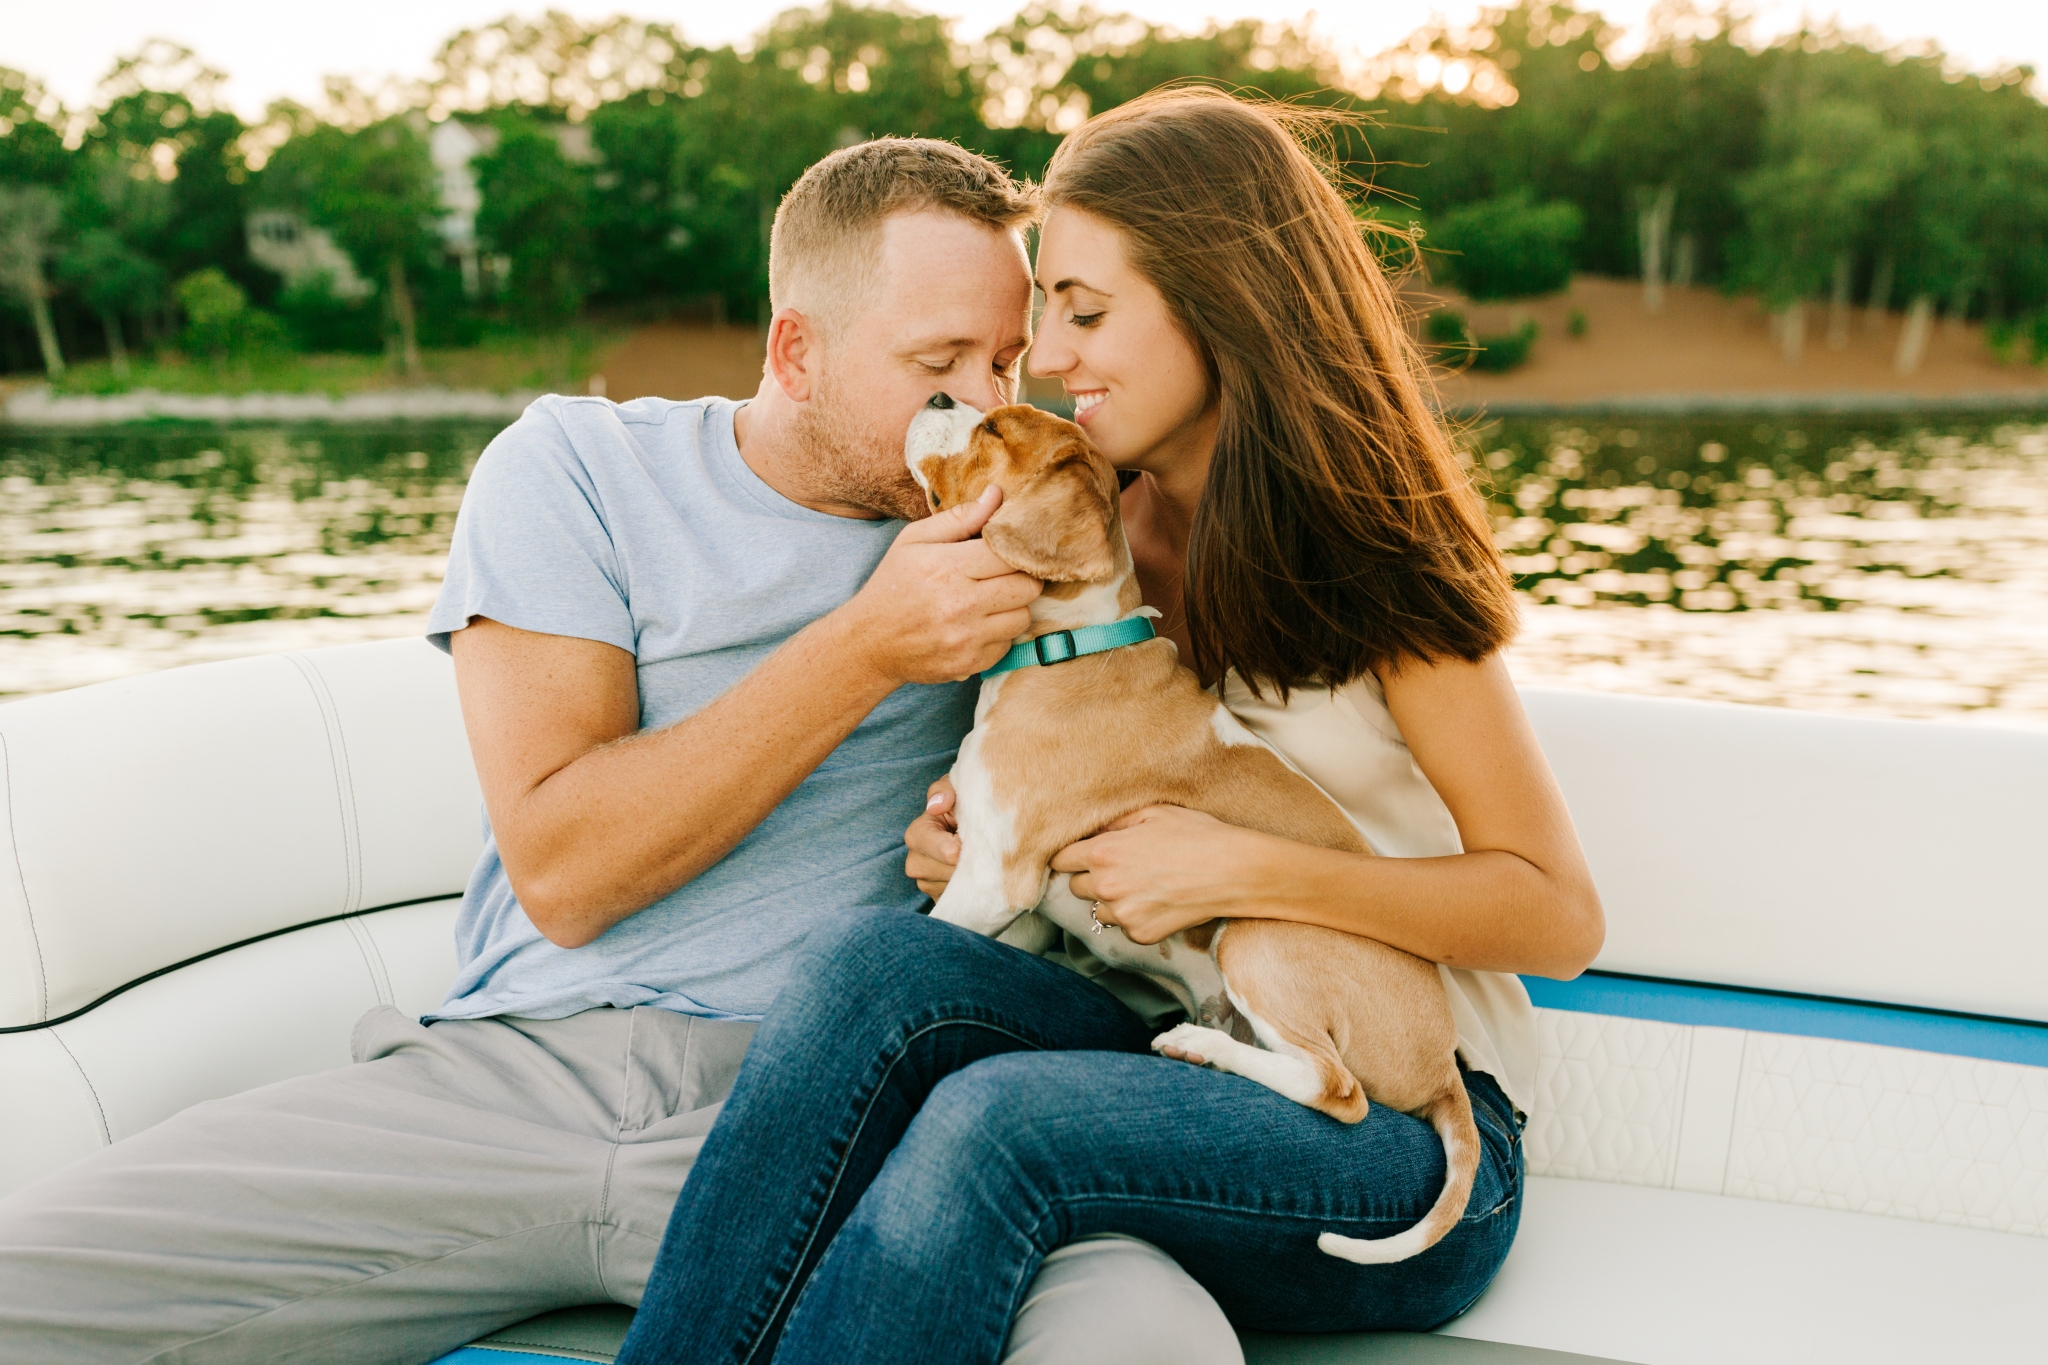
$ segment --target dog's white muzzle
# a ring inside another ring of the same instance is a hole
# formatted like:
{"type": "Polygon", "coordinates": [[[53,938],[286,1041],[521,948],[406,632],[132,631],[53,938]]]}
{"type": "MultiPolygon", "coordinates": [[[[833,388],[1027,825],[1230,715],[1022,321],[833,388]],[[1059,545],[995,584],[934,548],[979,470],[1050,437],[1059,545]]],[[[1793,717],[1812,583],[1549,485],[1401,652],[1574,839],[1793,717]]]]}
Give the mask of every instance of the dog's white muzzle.
{"type": "Polygon", "coordinates": [[[919,466],[921,460],[958,454],[964,450],[974,429],[984,419],[984,412],[953,400],[949,407],[926,406],[911,420],[906,441],[906,463],[922,487],[928,487],[919,466]]]}

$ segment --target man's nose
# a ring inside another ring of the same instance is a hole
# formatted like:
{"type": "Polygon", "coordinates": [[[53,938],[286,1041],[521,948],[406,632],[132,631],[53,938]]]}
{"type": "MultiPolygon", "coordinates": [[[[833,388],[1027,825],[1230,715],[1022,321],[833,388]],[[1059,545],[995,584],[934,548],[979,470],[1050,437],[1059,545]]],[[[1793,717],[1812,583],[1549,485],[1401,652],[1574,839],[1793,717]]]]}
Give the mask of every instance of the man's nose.
{"type": "Polygon", "coordinates": [[[994,373],[957,375],[952,381],[963,390],[957,394],[943,392],[934,394],[925,406],[937,408],[969,407],[984,413],[991,411],[1009,401],[996,386],[994,373]]]}

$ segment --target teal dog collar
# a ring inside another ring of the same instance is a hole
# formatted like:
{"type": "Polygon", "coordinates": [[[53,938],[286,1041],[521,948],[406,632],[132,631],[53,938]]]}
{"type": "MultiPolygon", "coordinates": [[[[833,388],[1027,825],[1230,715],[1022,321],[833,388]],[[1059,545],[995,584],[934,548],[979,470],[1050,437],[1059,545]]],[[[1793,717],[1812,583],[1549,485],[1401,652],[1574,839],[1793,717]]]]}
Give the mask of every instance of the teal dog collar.
{"type": "Polygon", "coordinates": [[[1139,615],[1108,623],[1052,632],[1015,645],[996,663],[982,672],[982,678],[988,678],[1027,666],[1050,665],[1139,643],[1155,638],[1156,634],[1150,617],[1139,615]]]}

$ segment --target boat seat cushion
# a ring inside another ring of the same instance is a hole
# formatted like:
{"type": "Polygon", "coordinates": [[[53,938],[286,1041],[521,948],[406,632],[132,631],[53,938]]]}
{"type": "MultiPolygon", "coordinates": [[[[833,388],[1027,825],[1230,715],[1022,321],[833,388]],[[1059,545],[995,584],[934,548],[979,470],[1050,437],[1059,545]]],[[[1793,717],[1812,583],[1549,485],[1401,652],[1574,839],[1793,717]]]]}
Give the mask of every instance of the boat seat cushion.
{"type": "Polygon", "coordinates": [[[1595,967],[1607,971],[2048,1022],[2040,965],[2048,960],[2048,887],[2035,854],[2048,812],[2048,734],[1943,723],[1826,716],[1783,709],[1526,688],[1522,695],[1541,745],[1564,790],[1607,911],[1607,938],[1595,967]]]}
{"type": "Polygon", "coordinates": [[[460,894],[482,848],[481,801],[460,719],[449,661],[422,640],[402,640],[182,668],[0,705],[0,1024],[0,1028],[39,1024],[73,1014],[136,980],[237,943],[382,906],[460,894]]]}
{"type": "MultiPolygon", "coordinates": [[[[2040,1356],[2039,1290],[2048,1280],[2048,1240],[1675,1191],[1533,1176],[1527,1186],[1520,1235],[1497,1280],[1471,1311],[1422,1342],[1406,1334],[1305,1337],[1249,1333],[1244,1340],[1247,1365],[1365,1365],[1393,1361],[1443,1362],[1447,1365],[1564,1365],[1568,1361],[1661,1365],[1918,1365],[1937,1360],[2020,1361],[2040,1356]]],[[[630,1310],[609,1306],[545,1315],[441,1358],[435,1365],[530,1365],[534,1356],[609,1361],[631,1320],[630,1310]]]]}
{"type": "MultiPolygon", "coordinates": [[[[1602,977],[1568,988],[1537,982],[1543,1071],[1527,1143],[1532,1180],[1521,1240],[1497,1286],[1470,1315],[1429,1339],[1249,1341],[1250,1360],[1438,1359],[1442,1350],[1560,1352],[1631,1362],[2031,1359],[2013,1312],[2048,1272],[2048,1068],[2039,1064],[2048,896],[2031,851],[2048,819],[2048,736],[1532,689],[1526,703],[1572,808],[1610,914],[1602,977]],[[1628,985],[1631,976],[1889,1002],[1981,1017],[1844,1031],[1840,1007],[1743,1011],[1628,985]]],[[[0,1194],[199,1101],[343,1062],[353,1018],[380,1000],[417,1014],[437,1004],[454,972],[451,918],[481,841],[478,798],[446,658],[418,640],[193,667],[0,706],[0,1194]]],[[[504,1340],[481,1348],[504,1355],[585,1349],[504,1340]]]]}

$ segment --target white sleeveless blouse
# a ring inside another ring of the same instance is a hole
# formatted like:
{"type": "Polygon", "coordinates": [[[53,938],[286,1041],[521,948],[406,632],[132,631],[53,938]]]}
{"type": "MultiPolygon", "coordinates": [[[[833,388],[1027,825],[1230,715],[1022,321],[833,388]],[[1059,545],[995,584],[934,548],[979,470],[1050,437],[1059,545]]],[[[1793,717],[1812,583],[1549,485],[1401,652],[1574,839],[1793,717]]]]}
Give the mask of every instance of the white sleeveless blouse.
{"type": "MultiPolygon", "coordinates": [[[[1393,857],[1449,856],[1463,852],[1460,836],[1449,810],[1414,760],[1388,708],[1380,682],[1371,674],[1338,690],[1295,690],[1284,707],[1274,695],[1256,697],[1233,672],[1225,677],[1222,696],[1230,712],[1345,809],[1379,855],[1393,857]]],[[[1515,1106],[1526,1114],[1535,1087],[1538,1058],[1537,1020],[1525,987],[1515,975],[1438,966],[1456,1022],[1459,1054],[1469,1068],[1492,1075],[1515,1106]]]]}
{"type": "MultiPolygon", "coordinates": [[[[1222,694],[1225,706],[1254,733],[1343,808],[1379,855],[1394,857],[1449,856],[1464,851],[1451,813],[1415,762],[1387,706],[1378,680],[1371,675],[1337,690],[1297,689],[1283,707],[1274,696],[1256,697],[1233,672],[1225,677],[1222,694]]],[[[1457,1030],[1459,1055],[1470,1069],[1491,1074],[1517,1109],[1526,1115],[1535,1086],[1538,1055],[1537,1018],[1524,986],[1515,975],[1438,966],[1457,1030]]],[[[1180,1009],[1168,993],[1150,981],[1107,966],[1076,935],[1060,934],[1046,957],[1098,982],[1150,1022],[1159,1023],[1180,1009]]]]}

